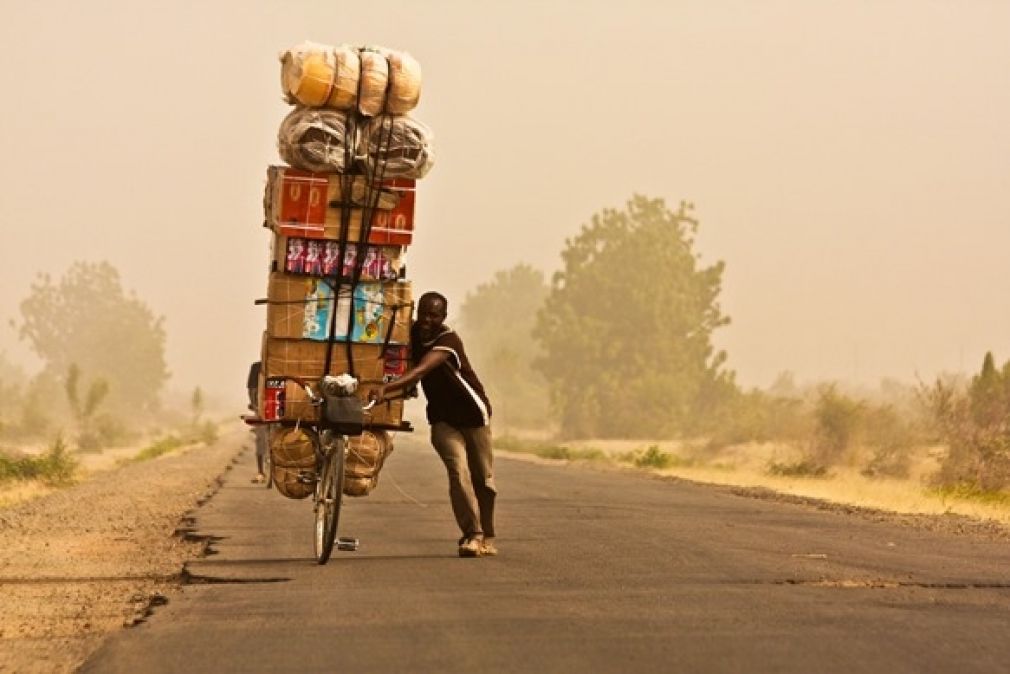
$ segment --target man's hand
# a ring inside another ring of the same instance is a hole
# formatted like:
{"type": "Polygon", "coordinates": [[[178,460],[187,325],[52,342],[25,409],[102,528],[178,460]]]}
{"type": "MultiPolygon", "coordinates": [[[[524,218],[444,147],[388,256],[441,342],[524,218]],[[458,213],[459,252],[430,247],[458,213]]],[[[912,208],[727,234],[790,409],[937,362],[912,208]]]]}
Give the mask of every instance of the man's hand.
{"type": "Polygon", "coordinates": [[[385,398],[385,387],[383,386],[378,387],[378,388],[370,390],[368,396],[369,400],[378,403],[384,402],[385,398]]]}

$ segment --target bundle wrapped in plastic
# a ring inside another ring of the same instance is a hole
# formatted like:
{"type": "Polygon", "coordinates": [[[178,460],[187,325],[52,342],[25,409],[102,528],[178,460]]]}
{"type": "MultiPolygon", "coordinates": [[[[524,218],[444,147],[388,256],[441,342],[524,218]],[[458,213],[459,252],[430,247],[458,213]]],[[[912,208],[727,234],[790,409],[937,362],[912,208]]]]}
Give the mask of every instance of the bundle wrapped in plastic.
{"type": "Polygon", "coordinates": [[[380,471],[386,459],[393,450],[392,440],[386,431],[378,430],[366,430],[359,436],[353,436],[349,438],[344,467],[344,484],[343,493],[348,496],[364,496],[371,492],[377,484],[380,471]]]}
{"type": "Polygon", "coordinates": [[[421,79],[421,69],[419,63],[407,53],[390,50],[385,50],[384,54],[388,63],[388,74],[389,82],[384,111],[390,114],[406,114],[416,107],[420,99],[421,79]]]}
{"type": "Polygon", "coordinates": [[[406,116],[380,115],[367,122],[359,135],[358,148],[358,155],[364,159],[368,175],[382,179],[395,178],[419,179],[424,177],[434,164],[433,147],[433,133],[425,124],[406,116]]]}
{"type": "Polygon", "coordinates": [[[338,110],[349,110],[354,108],[357,97],[360,64],[358,54],[354,49],[344,46],[335,48],[310,42],[305,42],[281,54],[282,69],[281,73],[282,87],[288,102],[301,104],[310,107],[327,107],[338,110]]]}
{"type": "Polygon", "coordinates": [[[342,173],[349,168],[348,163],[352,153],[347,150],[355,147],[355,139],[347,137],[350,132],[346,113],[334,110],[297,107],[282,121],[278,135],[278,148],[281,158],[293,167],[314,172],[335,172],[342,173]]]}
{"type": "Polygon", "coordinates": [[[358,105],[359,112],[366,117],[373,117],[381,113],[385,106],[386,92],[389,76],[389,71],[387,59],[378,49],[364,48],[360,52],[360,75],[358,105]]]}

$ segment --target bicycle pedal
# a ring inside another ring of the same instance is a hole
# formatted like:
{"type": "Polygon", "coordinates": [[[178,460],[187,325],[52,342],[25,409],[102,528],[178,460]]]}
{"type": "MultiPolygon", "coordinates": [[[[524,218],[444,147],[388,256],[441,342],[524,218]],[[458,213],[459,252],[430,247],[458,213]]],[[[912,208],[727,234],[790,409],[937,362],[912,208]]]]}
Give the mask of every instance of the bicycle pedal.
{"type": "Polygon", "coordinates": [[[310,485],[315,485],[318,481],[318,477],[313,473],[300,473],[298,477],[298,482],[303,484],[310,485]]]}
{"type": "Polygon", "coordinates": [[[336,546],[339,551],[357,551],[359,546],[359,541],[357,538],[347,537],[338,537],[336,546]]]}

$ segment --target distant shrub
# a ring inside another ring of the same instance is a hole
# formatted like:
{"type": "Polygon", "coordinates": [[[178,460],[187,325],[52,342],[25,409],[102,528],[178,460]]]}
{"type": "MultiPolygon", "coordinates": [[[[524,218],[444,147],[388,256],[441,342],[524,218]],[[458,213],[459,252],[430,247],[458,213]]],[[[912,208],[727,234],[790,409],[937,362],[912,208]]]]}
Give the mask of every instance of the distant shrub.
{"type": "Polygon", "coordinates": [[[36,479],[53,486],[61,486],[72,482],[79,464],[69,453],[62,436],[58,436],[50,445],[44,454],[37,456],[22,455],[18,456],[13,456],[8,453],[0,452],[0,481],[36,479]]]}
{"type": "Polygon", "coordinates": [[[834,465],[842,460],[855,441],[865,410],[864,404],[837,392],[834,385],[822,388],[819,394],[814,413],[816,424],[816,429],[810,454],[812,462],[825,467],[834,465]]]}
{"type": "Polygon", "coordinates": [[[206,421],[196,425],[192,433],[192,440],[208,445],[214,444],[218,439],[218,425],[210,421],[206,421]]]}
{"type": "Polygon", "coordinates": [[[121,419],[110,414],[102,414],[95,418],[93,428],[98,437],[102,447],[113,447],[125,445],[136,441],[139,437],[139,433],[135,430],[130,428],[121,419]]]}
{"type": "Polygon", "coordinates": [[[807,460],[801,461],[788,463],[772,462],[769,463],[766,471],[769,475],[793,477],[823,477],[827,476],[827,468],[823,465],[807,460]]]}
{"type": "Polygon", "coordinates": [[[494,446],[499,449],[536,455],[542,458],[561,460],[586,460],[591,461],[608,459],[606,453],[599,449],[593,448],[580,449],[546,442],[525,440],[512,435],[506,435],[494,438],[494,446]]]}
{"type": "Polygon", "coordinates": [[[907,478],[910,474],[912,453],[913,448],[926,442],[925,424],[919,415],[913,415],[907,412],[902,416],[890,405],[866,407],[862,420],[862,431],[864,440],[867,446],[872,449],[872,456],[860,473],[867,477],[907,478]]]}
{"type": "Polygon", "coordinates": [[[938,485],[948,487],[969,487],[984,492],[1004,490],[1010,486],[1010,361],[997,371],[991,353],[986,353],[981,370],[965,388],[938,379],[933,386],[922,390],[922,396],[930,410],[935,434],[948,448],[936,480],[938,485]]]}
{"type": "Polygon", "coordinates": [[[169,435],[159,439],[150,445],[144,448],[131,459],[132,462],[138,462],[150,460],[158,457],[187,444],[184,440],[177,436],[173,435],[169,435]]]}
{"type": "Polygon", "coordinates": [[[966,500],[989,505],[1006,506],[1010,505],[1010,493],[999,490],[981,490],[977,485],[962,483],[954,485],[942,486],[933,488],[930,493],[943,499],[953,499],[966,500]]]}
{"type": "Polygon", "coordinates": [[[61,436],[57,436],[46,453],[42,455],[40,462],[40,477],[46,483],[56,486],[72,483],[79,462],[71,456],[61,436]]]}

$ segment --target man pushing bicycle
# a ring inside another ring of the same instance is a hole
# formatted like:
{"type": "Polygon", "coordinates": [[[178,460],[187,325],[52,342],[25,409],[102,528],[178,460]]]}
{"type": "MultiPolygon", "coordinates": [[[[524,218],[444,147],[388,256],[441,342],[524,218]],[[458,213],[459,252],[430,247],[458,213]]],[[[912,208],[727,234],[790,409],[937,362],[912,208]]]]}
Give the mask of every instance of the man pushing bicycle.
{"type": "Polygon", "coordinates": [[[482,384],[468,361],[461,337],[444,324],[447,314],[447,299],[437,292],[428,292],[420,297],[417,307],[417,317],[411,329],[412,367],[399,379],[371,391],[370,399],[381,402],[420,383],[427,401],[426,413],[431,429],[431,442],[447,469],[451,506],[462,535],[457,545],[460,558],[496,555],[493,512],[497,492],[494,481],[490,422],[491,406],[482,384]]]}

